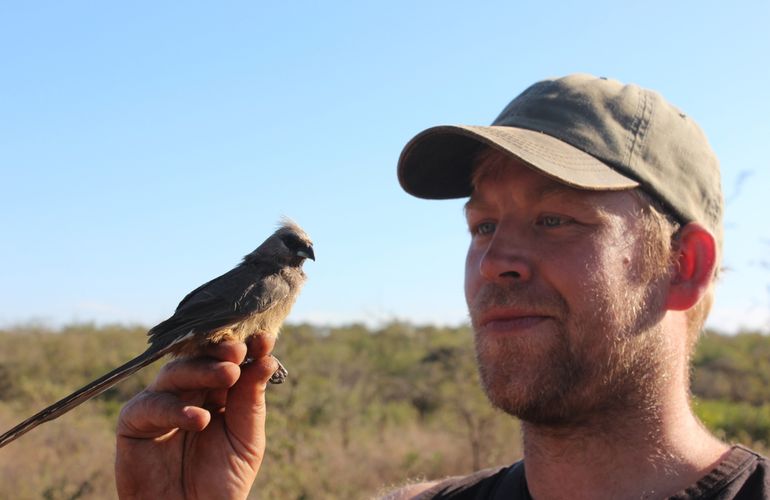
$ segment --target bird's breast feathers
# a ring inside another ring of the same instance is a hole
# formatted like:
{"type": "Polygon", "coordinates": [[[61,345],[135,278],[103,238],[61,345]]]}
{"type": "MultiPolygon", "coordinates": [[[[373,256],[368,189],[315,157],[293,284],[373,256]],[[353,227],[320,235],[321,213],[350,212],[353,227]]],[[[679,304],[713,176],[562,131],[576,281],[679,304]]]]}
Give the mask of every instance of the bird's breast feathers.
{"type": "Polygon", "coordinates": [[[291,269],[282,269],[280,272],[266,277],[261,286],[250,287],[244,294],[244,300],[248,302],[259,302],[261,306],[236,323],[219,328],[209,336],[209,341],[215,343],[227,340],[245,341],[249,337],[253,335],[260,335],[277,336],[281,326],[291,309],[305,280],[305,276],[301,270],[291,269]]]}

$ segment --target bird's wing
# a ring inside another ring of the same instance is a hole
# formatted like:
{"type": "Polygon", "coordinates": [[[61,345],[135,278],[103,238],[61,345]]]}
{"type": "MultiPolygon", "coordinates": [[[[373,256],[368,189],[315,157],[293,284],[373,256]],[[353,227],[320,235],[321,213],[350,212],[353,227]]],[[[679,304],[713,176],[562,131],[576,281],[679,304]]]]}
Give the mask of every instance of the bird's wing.
{"type": "Polygon", "coordinates": [[[248,264],[239,266],[190,292],[179,304],[173,316],[151,329],[148,334],[153,345],[163,346],[189,333],[206,332],[237,323],[248,317],[268,310],[291,293],[289,285],[279,277],[277,268],[261,268],[248,264]]]}

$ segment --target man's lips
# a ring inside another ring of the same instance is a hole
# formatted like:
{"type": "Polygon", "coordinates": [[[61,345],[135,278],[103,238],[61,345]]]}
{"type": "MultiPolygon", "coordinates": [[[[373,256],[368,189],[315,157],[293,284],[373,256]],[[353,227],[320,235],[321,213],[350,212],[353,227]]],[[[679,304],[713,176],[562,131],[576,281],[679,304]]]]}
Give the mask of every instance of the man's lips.
{"type": "Polygon", "coordinates": [[[486,331],[493,330],[523,330],[535,326],[548,319],[553,318],[550,315],[534,311],[490,311],[481,315],[477,323],[481,329],[486,331]]]}

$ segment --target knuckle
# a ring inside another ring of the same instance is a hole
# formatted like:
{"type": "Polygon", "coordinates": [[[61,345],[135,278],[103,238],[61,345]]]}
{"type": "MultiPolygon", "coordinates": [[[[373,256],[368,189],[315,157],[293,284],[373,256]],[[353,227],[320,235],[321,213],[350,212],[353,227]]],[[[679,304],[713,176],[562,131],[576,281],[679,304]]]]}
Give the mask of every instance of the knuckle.
{"type": "Polygon", "coordinates": [[[176,359],[169,362],[162,366],[158,374],[157,379],[159,380],[167,378],[179,369],[179,365],[182,360],[176,359]]]}

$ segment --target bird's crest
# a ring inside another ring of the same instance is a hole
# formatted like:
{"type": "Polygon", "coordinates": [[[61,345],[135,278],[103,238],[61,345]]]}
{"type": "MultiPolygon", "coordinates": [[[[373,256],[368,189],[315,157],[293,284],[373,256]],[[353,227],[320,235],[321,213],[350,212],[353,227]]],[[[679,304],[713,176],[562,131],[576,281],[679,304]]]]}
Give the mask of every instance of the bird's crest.
{"type": "Polygon", "coordinates": [[[305,258],[315,259],[312,248],[313,244],[311,239],[299,225],[287,217],[282,217],[277,230],[256,249],[244,257],[244,263],[267,259],[272,262],[300,267],[305,258]]]}
{"type": "Polygon", "coordinates": [[[287,216],[283,215],[279,221],[278,228],[275,233],[277,235],[289,233],[293,233],[301,239],[308,242],[311,242],[309,235],[293,220],[287,216]]]}
{"type": "Polygon", "coordinates": [[[296,233],[302,235],[307,236],[303,229],[292,219],[289,217],[284,215],[280,217],[278,225],[278,230],[285,229],[296,233]]]}

